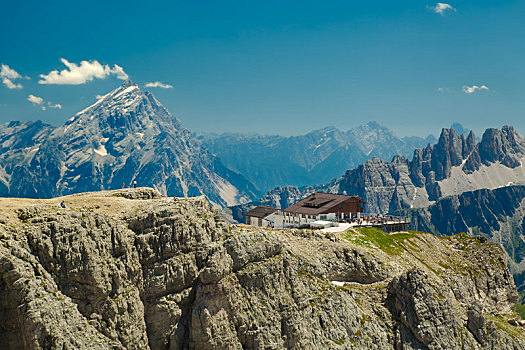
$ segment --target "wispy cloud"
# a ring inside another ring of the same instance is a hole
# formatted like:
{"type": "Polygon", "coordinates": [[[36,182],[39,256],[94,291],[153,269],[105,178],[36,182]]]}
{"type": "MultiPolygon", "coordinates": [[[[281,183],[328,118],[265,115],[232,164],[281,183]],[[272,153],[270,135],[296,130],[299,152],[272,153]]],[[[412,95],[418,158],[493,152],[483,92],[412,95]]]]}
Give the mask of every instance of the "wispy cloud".
{"type": "Polygon", "coordinates": [[[0,78],[2,79],[2,83],[9,89],[22,89],[23,85],[22,84],[13,82],[13,81],[18,79],[22,79],[22,76],[17,72],[16,71],[5,64],[1,64],[0,71],[0,78]]]}
{"type": "Polygon", "coordinates": [[[485,90],[489,90],[489,89],[486,85],[476,86],[478,85],[474,85],[472,86],[463,86],[462,91],[467,94],[472,94],[476,92],[477,91],[485,90]]]}
{"type": "Polygon", "coordinates": [[[46,74],[39,75],[42,79],[37,83],[42,84],[73,85],[79,85],[97,79],[104,79],[112,75],[119,79],[124,80],[128,78],[128,76],[124,71],[122,67],[115,64],[112,69],[109,65],[103,65],[96,60],[88,61],[81,61],[79,65],[72,63],[61,57],[61,61],[67,68],[60,71],[54,70],[46,74]]]}
{"type": "Polygon", "coordinates": [[[145,84],[145,87],[149,88],[153,87],[154,88],[159,88],[168,89],[173,88],[173,86],[169,84],[165,84],[158,81],[154,81],[156,82],[149,82],[145,84]]]}
{"type": "Polygon", "coordinates": [[[56,104],[48,101],[47,103],[47,107],[45,102],[43,98],[30,94],[27,99],[27,100],[33,104],[33,105],[38,106],[43,110],[45,111],[48,106],[49,107],[55,109],[62,109],[62,105],[60,104],[56,104]]]}
{"type": "Polygon", "coordinates": [[[448,92],[450,90],[446,87],[439,87],[437,90],[442,93],[448,92]]]}
{"type": "Polygon", "coordinates": [[[429,9],[438,14],[443,15],[446,13],[444,12],[451,11],[456,12],[457,10],[449,4],[445,3],[441,3],[439,2],[434,6],[428,6],[429,9]]]}

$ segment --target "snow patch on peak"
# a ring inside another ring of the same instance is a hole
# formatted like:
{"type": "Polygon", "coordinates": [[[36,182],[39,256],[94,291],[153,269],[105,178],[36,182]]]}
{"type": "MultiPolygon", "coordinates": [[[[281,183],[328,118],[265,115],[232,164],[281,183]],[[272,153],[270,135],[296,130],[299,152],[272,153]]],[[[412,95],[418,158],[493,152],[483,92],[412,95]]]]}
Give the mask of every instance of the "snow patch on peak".
{"type": "Polygon", "coordinates": [[[97,149],[93,149],[94,152],[99,155],[103,157],[108,155],[107,151],[104,145],[99,145],[101,146],[97,149]]]}
{"type": "Polygon", "coordinates": [[[132,92],[134,90],[138,89],[138,86],[134,85],[132,85],[119,92],[114,96],[113,97],[114,99],[118,98],[123,95],[132,92]]]}
{"type": "Polygon", "coordinates": [[[98,101],[91,105],[79,112],[72,118],[70,120],[75,118],[75,117],[80,115],[93,108],[101,104],[104,99],[102,98],[103,99],[99,99],[98,101]]]}
{"type": "Polygon", "coordinates": [[[134,84],[132,85],[128,85],[124,86],[124,85],[111,92],[99,97],[97,101],[93,104],[84,109],[76,114],[74,117],[70,118],[70,122],[74,120],[76,116],[80,115],[88,111],[89,110],[94,108],[101,104],[109,98],[112,99],[116,99],[135,90],[140,90],[138,86],[134,84]]]}

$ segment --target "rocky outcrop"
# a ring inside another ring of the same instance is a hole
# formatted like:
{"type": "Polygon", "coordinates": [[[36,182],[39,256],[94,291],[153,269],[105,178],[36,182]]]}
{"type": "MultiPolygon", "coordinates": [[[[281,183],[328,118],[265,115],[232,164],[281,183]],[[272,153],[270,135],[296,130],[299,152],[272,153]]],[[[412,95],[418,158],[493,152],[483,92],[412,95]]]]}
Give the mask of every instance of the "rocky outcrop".
{"type": "Polygon", "coordinates": [[[255,227],[226,225],[216,210],[211,209],[204,197],[177,199],[162,197],[156,191],[147,189],[129,189],[109,192],[89,193],[48,200],[0,199],[0,342],[7,349],[253,349],[279,348],[300,349],[443,349],[458,348],[487,349],[496,346],[502,349],[525,349],[525,338],[512,310],[517,294],[502,251],[497,245],[464,235],[444,239],[421,233],[387,234],[370,229],[340,234],[327,234],[306,230],[263,230],[255,227]],[[58,206],[63,199],[67,208],[58,206]]]}
{"type": "Polygon", "coordinates": [[[525,138],[517,133],[512,126],[505,126],[500,130],[491,128],[486,130],[480,143],[474,149],[472,156],[467,160],[463,169],[468,174],[480,169],[481,165],[489,166],[492,163],[498,162],[509,168],[514,168],[522,165],[522,159],[525,154],[525,138]]]}
{"type": "Polygon", "coordinates": [[[374,158],[355,169],[347,172],[339,182],[339,192],[344,192],[354,195],[356,194],[367,200],[367,212],[393,212],[410,205],[410,201],[415,193],[415,187],[412,183],[410,178],[409,163],[405,157],[394,157],[391,163],[383,161],[378,158],[374,158]]]}

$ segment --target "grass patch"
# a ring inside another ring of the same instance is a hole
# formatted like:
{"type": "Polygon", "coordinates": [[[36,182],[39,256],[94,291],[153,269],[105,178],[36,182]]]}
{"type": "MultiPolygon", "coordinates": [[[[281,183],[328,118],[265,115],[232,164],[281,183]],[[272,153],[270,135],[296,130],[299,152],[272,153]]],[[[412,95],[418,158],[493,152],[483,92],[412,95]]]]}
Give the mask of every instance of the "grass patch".
{"type": "Polygon", "coordinates": [[[394,233],[390,234],[377,228],[357,228],[356,230],[357,234],[351,231],[344,234],[344,238],[358,245],[370,246],[374,246],[390,255],[398,253],[406,248],[403,242],[408,239],[416,237],[417,233],[415,232],[408,232],[394,233]]]}
{"type": "Polygon", "coordinates": [[[491,320],[493,321],[495,326],[498,330],[506,332],[508,334],[515,339],[519,339],[524,340],[525,338],[525,334],[522,333],[521,329],[518,328],[509,324],[507,319],[504,317],[500,315],[492,315],[488,314],[490,315],[485,315],[486,318],[491,320]]]}
{"type": "Polygon", "coordinates": [[[339,345],[343,345],[344,343],[344,337],[338,340],[331,339],[335,344],[339,345]]]}
{"type": "Polygon", "coordinates": [[[524,321],[525,319],[525,305],[516,304],[514,308],[514,309],[520,316],[524,321]]]}

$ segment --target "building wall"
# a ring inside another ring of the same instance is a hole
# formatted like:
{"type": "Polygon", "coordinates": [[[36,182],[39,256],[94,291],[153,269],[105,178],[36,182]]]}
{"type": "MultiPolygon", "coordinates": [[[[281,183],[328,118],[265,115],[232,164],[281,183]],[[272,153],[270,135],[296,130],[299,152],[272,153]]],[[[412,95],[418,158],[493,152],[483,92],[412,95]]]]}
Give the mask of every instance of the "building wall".
{"type": "Polygon", "coordinates": [[[279,210],[260,220],[259,218],[247,216],[246,223],[249,225],[265,227],[284,228],[289,228],[305,226],[314,221],[321,220],[336,220],[336,218],[339,214],[339,218],[349,217],[351,212],[355,216],[359,213],[364,211],[364,208],[360,208],[360,201],[355,198],[350,198],[340,204],[326,210],[322,214],[316,215],[297,214],[286,212],[279,210]]]}
{"type": "Polygon", "coordinates": [[[276,216],[276,228],[290,228],[306,226],[311,222],[318,220],[318,216],[310,215],[297,214],[286,212],[279,212],[276,216]]]}
{"type": "Polygon", "coordinates": [[[254,226],[263,227],[283,228],[283,217],[276,212],[269,215],[265,218],[261,218],[248,216],[246,218],[246,224],[254,226]]]}
{"type": "Polygon", "coordinates": [[[362,212],[364,212],[364,205],[363,203],[363,208],[361,208],[361,203],[358,199],[354,198],[349,198],[349,199],[324,211],[324,213],[341,213],[350,214],[350,213],[354,214],[362,212]]]}

